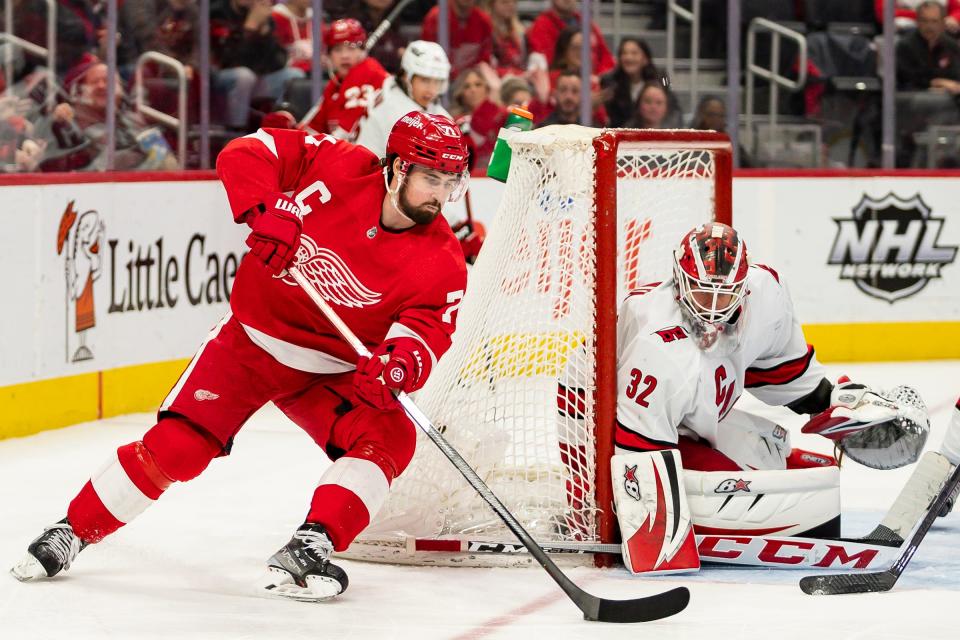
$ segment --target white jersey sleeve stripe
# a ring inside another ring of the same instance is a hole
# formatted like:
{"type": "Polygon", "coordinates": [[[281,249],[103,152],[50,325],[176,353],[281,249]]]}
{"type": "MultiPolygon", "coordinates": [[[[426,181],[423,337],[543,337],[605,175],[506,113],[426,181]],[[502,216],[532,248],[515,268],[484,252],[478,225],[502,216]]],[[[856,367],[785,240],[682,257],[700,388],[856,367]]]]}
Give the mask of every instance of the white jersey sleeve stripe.
{"type": "Polygon", "coordinates": [[[275,157],[279,158],[275,140],[272,135],[262,129],[258,129],[255,133],[249,134],[243,137],[256,139],[263,143],[272,153],[275,157]]]}

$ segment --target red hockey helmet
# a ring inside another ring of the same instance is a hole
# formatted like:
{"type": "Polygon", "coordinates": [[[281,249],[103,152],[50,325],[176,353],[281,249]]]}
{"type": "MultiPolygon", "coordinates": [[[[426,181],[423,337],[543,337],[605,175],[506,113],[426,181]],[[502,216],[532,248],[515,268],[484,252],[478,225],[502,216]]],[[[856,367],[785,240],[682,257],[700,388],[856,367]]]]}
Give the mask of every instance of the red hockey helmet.
{"type": "Polygon", "coordinates": [[[674,268],[675,284],[681,309],[695,328],[707,329],[707,325],[712,325],[717,331],[727,331],[722,325],[731,322],[743,302],[748,268],[747,251],[737,232],[729,226],[721,223],[711,223],[695,228],[686,234],[674,254],[674,268]]]}
{"type": "Polygon", "coordinates": [[[468,168],[468,154],[461,131],[448,116],[411,111],[397,121],[393,126],[388,137],[386,151],[387,157],[397,154],[403,161],[450,173],[463,174],[468,168]]]}
{"type": "Polygon", "coordinates": [[[367,38],[367,34],[364,28],[356,19],[350,18],[335,20],[324,33],[323,37],[324,43],[328,50],[340,44],[345,43],[363,47],[367,38]]]}

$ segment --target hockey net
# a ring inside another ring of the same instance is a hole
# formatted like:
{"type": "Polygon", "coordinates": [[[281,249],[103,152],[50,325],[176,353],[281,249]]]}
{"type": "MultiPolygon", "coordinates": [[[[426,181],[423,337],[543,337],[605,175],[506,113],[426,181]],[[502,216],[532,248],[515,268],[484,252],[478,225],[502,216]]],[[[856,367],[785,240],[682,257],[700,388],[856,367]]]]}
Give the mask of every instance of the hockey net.
{"type": "MultiPolygon", "coordinates": [[[[609,472],[616,399],[616,311],[624,294],[644,284],[671,276],[671,252],[687,229],[712,219],[730,221],[730,146],[725,136],[711,132],[607,130],[564,125],[513,135],[510,173],[497,215],[469,280],[452,345],[415,400],[451,444],[477,472],[530,533],[540,542],[609,542],[615,538],[609,472]]],[[[455,540],[513,541],[511,533],[430,441],[421,432],[412,464],[395,482],[385,506],[345,555],[361,559],[419,563],[464,563],[462,554],[418,552],[459,549],[455,540]]],[[[473,564],[512,564],[507,561],[467,554],[473,564]]]]}

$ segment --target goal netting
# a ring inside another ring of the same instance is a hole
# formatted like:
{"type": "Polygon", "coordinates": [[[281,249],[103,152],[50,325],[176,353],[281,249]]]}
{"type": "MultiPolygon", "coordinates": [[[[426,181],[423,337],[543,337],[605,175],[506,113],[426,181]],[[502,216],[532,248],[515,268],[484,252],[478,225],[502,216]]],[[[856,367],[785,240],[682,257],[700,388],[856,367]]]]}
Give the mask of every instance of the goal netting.
{"type": "MultiPolygon", "coordinates": [[[[540,542],[608,542],[614,537],[609,471],[616,398],[616,310],[628,291],[671,276],[670,254],[684,233],[698,223],[730,217],[730,146],[725,136],[711,132],[604,130],[573,126],[554,126],[511,136],[512,160],[504,196],[467,286],[450,352],[443,357],[415,401],[530,533],[540,542]]],[[[388,502],[348,553],[355,557],[404,561],[405,552],[431,547],[422,541],[437,539],[511,541],[513,536],[426,436],[419,434],[416,454],[409,468],[394,482],[388,502]]]]}

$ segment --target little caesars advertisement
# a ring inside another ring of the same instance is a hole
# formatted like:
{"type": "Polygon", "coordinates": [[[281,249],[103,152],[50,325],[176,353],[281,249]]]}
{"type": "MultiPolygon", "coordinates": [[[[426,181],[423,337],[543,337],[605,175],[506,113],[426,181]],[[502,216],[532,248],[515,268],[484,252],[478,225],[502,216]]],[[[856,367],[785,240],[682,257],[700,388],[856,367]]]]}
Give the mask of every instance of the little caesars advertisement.
{"type": "Polygon", "coordinates": [[[5,336],[0,371],[0,386],[130,365],[189,357],[221,316],[228,311],[230,290],[241,258],[246,249],[243,242],[247,229],[234,224],[219,183],[199,181],[4,187],[3,227],[18,240],[0,257],[9,307],[2,321],[5,336]]]}

